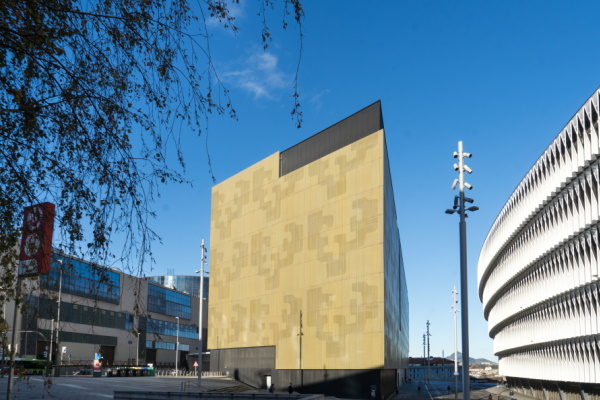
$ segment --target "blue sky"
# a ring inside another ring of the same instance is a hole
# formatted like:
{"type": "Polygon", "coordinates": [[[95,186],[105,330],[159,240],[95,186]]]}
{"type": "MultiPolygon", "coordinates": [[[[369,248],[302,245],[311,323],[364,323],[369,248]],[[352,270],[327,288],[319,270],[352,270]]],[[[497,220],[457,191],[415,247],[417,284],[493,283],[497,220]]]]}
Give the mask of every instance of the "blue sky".
{"type": "MultiPolygon", "coordinates": [[[[467,179],[475,188],[468,194],[481,209],[468,218],[470,355],[496,360],[477,292],[477,261],[486,233],[509,195],[548,144],[600,84],[600,31],[597,18],[600,13],[600,2],[590,1],[327,1],[305,0],[304,37],[299,86],[305,123],[297,130],[291,118],[293,80],[299,51],[297,28],[291,19],[287,32],[279,29],[280,11],[271,14],[273,41],[266,53],[262,50],[255,2],[245,2],[235,10],[240,33],[235,36],[219,27],[213,27],[212,51],[220,76],[230,90],[239,121],[216,117],[209,120],[208,146],[214,172],[218,183],[269,155],[285,149],[376,101],[381,99],[409,293],[410,309],[410,356],[422,356],[422,337],[427,319],[431,324],[431,354],[437,356],[454,352],[451,288],[456,285],[459,291],[458,217],[444,214],[445,209],[451,207],[455,193],[450,188],[455,176],[453,154],[460,139],[473,157],[468,163],[474,172],[467,179]]],[[[184,140],[188,175],[194,186],[166,185],[155,205],[158,216],[153,225],[164,241],[154,248],[157,265],[146,274],[192,274],[199,267],[201,238],[209,243],[211,178],[208,172],[205,137],[184,140]]]]}

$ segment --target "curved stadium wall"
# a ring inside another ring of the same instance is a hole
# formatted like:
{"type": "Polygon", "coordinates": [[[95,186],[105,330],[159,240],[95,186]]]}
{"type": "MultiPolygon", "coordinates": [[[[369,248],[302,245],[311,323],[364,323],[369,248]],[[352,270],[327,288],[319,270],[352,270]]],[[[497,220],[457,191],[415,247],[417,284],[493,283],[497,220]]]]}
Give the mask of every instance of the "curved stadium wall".
{"type": "Polygon", "coordinates": [[[512,194],[494,222],[481,249],[478,267],[479,294],[488,324],[489,334],[494,340],[494,352],[499,358],[500,373],[510,379],[535,381],[545,389],[543,381],[587,383],[600,383],[599,275],[599,201],[600,179],[599,116],[600,88],[585,103],[562,130],[528,172],[512,194]]]}

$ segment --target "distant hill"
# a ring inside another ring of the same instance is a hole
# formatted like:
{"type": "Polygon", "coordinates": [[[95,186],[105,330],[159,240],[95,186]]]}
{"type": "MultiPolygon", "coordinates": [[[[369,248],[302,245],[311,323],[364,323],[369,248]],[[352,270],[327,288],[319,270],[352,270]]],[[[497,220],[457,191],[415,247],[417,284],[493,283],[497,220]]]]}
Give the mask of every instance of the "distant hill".
{"type": "MultiPolygon", "coordinates": [[[[470,364],[487,363],[497,364],[497,362],[495,361],[491,361],[487,359],[483,358],[475,358],[469,357],[470,364]]],[[[462,362],[462,354],[461,352],[457,352],[458,357],[458,362],[462,362]]],[[[450,354],[452,355],[445,357],[449,359],[454,359],[454,353],[450,354]]]]}

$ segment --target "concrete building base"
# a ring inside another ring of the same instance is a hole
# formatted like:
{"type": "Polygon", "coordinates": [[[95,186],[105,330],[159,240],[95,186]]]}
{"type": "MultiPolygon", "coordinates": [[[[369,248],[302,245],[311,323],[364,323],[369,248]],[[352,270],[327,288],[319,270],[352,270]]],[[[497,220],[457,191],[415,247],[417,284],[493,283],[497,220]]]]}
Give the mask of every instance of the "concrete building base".
{"type": "Polygon", "coordinates": [[[586,383],[547,381],[522,378],[507,377],[507,382],[511,390],[516,393],[520,393],[541,400],[600,400],[600,386],[597,384],[590,384],[586,383]]]}
{"type": "Polygon", "coordinates": [[[275,368],[275,356],[276,348],[272,346],[263,347],[230,349],[211,349],[211,371],[228,372],[230,377],[234,379],[257,388],[267,389],[271,382],[277,391],[284,391],[291,383],[294,391],[302,393],[323,393],[327,395],[346,398],[375,398],[380,399],[382,394],[387,397],[397,390],[397,369],[348,370],[326,369],[289,369],[281,370],[275,368]]]}

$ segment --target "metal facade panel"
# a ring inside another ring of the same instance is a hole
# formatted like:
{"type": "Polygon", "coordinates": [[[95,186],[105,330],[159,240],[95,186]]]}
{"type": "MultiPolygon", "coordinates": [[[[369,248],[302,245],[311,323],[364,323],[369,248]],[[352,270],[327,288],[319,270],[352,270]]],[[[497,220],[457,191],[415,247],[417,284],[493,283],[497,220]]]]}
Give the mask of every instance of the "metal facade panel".
{"type": "Polygon", "coordinates": [[[280,153],[280,176],[283,176],[324,156],[342,148],[383,128],[383,121],[380,100],[324,130],[288,149],[280,153]]]}
{"type": "Polygon", "coordinates": [[[483,304],[484,317],[488,320],[489,335],[494,341],[494,352],[499,358],[499,374],[513,379],[512,383],[525,382],[532,392],[538,391],[541,384],[560,382],[572,382],[578,398],[584,398],[584,384],[599,384],[600,378],[597,351],[599,333],[597,305],[600,282],[598,275],[598,262],[600,222],[598,218],[598,174],[600,150],[597,145],[600,135],[598,115],[590,111],[589,121],[585,121],[587,111],[597,109],[600,90],[597,90],[560,132],[514,190],[490,229],[481,250],[478,264],[479,296],[483,304]]]}
{"type": "Polygon", "coordinates": [[[292,330],[298,326],[302,310],[305,341],[302,353],[302,369],[359,369],[381,368],[385,364],[384,353],[384,245],[383,179],[384,136],[382,129],[278,179],[280,154],[275,154],[219,184],[213,190],[211,229],[211,276],[208,347],[235,348],[277,346],[277,368],[282,369],[299,369],[299,346],[297,333],[292,330]],[[346,163],[345,168],[324,168],[337,163],[346,163]],[[366,265],[354,263],[354,259],[370,260],[366,265]],[[326,243],[337,243],[334,250],[326,243]],[[281,307],[286,307],[285,315],[281,314],[281,307]]]}

